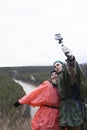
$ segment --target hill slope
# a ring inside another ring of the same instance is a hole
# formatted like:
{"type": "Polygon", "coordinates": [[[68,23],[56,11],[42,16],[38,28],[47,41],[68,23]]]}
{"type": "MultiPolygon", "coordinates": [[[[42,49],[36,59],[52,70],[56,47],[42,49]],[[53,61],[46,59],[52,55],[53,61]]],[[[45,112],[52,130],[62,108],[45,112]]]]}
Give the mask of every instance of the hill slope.
{"type": "MultiPolygon", "coordinates": [[[[22,130],[21,125],[22,127],[24,123],[25,126],[25,121],[28,125],[28,129],[29,128],[29,119],[30,115],[29,111],[29,107],[25,105],[22,107],[16,108],[13,106],[14,102],[15,102],[21,97],[24,95],[25,95],[25,93],[21,86],[13,81],[7,74],[0,70],[0,128],[1,130],[5,130],[5,128],[9,130],[15,130],[18,126],[18,129],[16,130],[22,130]]],[[[27,130],[27,129],[23,128],[26,130],[27,130]]]]}

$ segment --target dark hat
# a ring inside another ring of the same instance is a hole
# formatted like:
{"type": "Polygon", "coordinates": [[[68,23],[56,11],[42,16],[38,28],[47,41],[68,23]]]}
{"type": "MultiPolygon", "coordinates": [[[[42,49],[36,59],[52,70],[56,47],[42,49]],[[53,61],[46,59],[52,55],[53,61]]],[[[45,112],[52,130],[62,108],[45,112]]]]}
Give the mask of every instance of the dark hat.
{"type": "Polygon", "coordinates": [[[50,77],[52,73],[56,72],[57,73],[55,70],[52,70],[50,73],[50,77]]]}

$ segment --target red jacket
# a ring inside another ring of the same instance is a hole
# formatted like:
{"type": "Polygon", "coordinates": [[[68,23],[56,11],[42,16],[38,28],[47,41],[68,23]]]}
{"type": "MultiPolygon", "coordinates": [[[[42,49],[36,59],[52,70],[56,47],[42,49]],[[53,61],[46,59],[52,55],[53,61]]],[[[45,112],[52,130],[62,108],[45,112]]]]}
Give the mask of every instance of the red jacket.
{"type": "Polygon", "coordinates": [[[57,87],[53,86],[49,81],[44,81],[43,83],[32,92],[31,93],[26,95],[19,100],[19,103],[22,104],[27,104],[33,106],[33,107],[38,106],[39,108],[33,118],[31,124],[32,130],[60,130],[59,119],[59,109],[57,108],[47,107],[49,106],[58,107],[59,107],[60,102],[60,98],[57,87]],[[48,105],[46,106],[44,105],[48,105]]]}

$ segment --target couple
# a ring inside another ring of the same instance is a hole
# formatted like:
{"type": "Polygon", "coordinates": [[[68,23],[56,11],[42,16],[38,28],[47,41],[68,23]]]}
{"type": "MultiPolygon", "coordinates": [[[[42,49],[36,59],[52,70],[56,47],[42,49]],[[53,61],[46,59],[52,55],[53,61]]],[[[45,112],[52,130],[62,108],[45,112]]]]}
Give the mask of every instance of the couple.
{"type": "Polygon", "coordinates": [[[16,107],[22,104],[27,104],[33,106],[33,107],[38,106],[40,107],[36,113],[32,121],[31,126],[32,130],[84,130],[83,127],[84,122],[86,117],[86,109],[84,104],[84,100],[85,96],[87,97],[87,95],[85,95],[83,94],[81,90],[84,84],[84,80],[85,81],[82,73],[79,68],[78,64],[75,59],[75,57],[71,54],[69,49],[63,45],[62,50],[66,56],[67,57],[66,64],[65,64],[60,61],[56,61],[54,64],[54,70],[51,72],[50,76],[50,80],[45,81],[41,84],[30,94],[28,94],[23,97],[17,101],[14,105],[16,107]]]}

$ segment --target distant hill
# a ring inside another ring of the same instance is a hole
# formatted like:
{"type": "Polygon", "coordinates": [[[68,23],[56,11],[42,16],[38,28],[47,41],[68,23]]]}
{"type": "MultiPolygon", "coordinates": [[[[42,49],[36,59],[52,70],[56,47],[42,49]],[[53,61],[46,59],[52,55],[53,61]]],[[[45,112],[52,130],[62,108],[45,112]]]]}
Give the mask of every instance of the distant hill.
{"type": "Polygon", "coordinates": [[[0,68],[7,73],[10,77],[21,80],[27,82],[38,85],[39,84],[43,81],[48,79],[51,71],[53,70],[53,66],[25,66],[21,67],[6,67],[0,68]]]}
{"type": "MultiPolygon", "coordinates": [[[[2,70],[6,72],[9,76],[14,78],[17,79],[27,82],[38,85],[45,80],[47,80],[49,78],[50,72],[55,68],[52,66],[22,66],[18,67],[5,67],[1,68],[2,70]]],[[[87,77],[87,64],[80,64],[80,66],[85,76],[87,77]]]]}
{"type": "Polygon", "coordinates": [[[87,63],[82,64],[80,65],[83,72],[86,77],[87,77],[87,63]]]}

